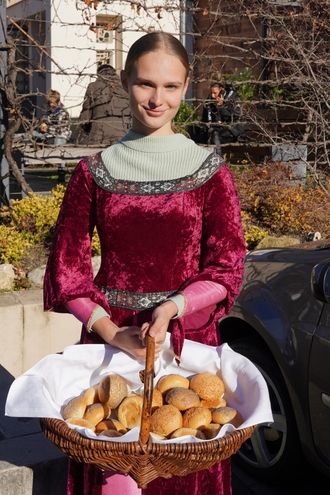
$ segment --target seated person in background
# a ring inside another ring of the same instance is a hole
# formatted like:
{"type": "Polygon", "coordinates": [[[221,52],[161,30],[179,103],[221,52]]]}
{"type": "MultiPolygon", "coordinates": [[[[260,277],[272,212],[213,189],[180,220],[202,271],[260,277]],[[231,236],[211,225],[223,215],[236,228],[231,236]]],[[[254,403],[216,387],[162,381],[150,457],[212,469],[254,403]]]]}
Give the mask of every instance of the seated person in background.
{"type": "Polygon", "coordinates": [[[97,80],[88,85],[84,99],[82,110],[79,117],[80,125],[85,134],[79,141],[79,144],[90,145],[102,145],[109,146],[119,141],[127,132],[130,124],[131,116],[127,94],[123,88],[120,79],[115,70],[112,66],[105,64],[99,67],[97,71],[97,80]]]}
{"type": "Polygon", "coordinates": [[[213,83],[210,88],[210,93],[203,109],[202,122],[209,124],[207,132],[208,135],[207,142],[211,144],[218,145],[235,142],[246,139],[243,127],[237,123],[241,116],[241,107],[238,100],[238,96],[231,85],[225,85],[221,83],[213,83]]]}
{"type": "Polygon", "coordinates": [[[46,144],[50,144],[61,145],[67,143],[71,136],[70,121],[70,115],[63,105],[60,100],[60,92],[51,89],[46,92],[46,101],[48,108],[45,114],[41,117],[40,122],[39,129],[32,132],[32,139],[34,139],[38,142],[42,142],[46,144]]]}

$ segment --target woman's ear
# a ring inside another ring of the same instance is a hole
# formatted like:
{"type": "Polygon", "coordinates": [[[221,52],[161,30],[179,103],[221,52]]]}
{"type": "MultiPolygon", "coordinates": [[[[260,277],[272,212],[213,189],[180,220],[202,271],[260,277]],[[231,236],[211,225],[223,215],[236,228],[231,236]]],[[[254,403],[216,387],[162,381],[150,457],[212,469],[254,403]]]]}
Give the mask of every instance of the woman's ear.
{"type": "Polygon", "coordinates": [[[188,88],[189,82],[190,84],[190,79],[188,76],[185,82],[183,93],[183,97],[185,95],[188,88]]]}
{"type": "Polygon", "coordinates": [[[124,90],[128,93],[128,79],[126,74],[124,70],[121,70],[120,76],[122,85],[124,90]]]}

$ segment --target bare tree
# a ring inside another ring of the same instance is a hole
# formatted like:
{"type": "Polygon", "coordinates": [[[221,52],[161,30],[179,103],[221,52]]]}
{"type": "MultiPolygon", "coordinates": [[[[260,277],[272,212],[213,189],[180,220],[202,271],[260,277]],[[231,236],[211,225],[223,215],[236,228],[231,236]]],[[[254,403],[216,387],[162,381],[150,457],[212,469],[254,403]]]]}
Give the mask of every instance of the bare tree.
{"type": "MultiPolygon", "coordinates": [[[[181,37],[190,54],[192,71],[190,90],[187,96],[187,103],[201,112],[207,93],[208,86],[212,77],[224,77],[231,81],[243,99],[243,122],[249,139],[246,144],[234,143],[237,149],[258,148],[265,151],[267,147],[295,146],[308,150],[307,160],[303,152],[299,158],[304,161],[316,180],[320,181],[329,166],[328,158],[330,115],[329,100],[330,76],[329,72],[330,2],[326,0],[309,1],[223,0],[212,1],[200,0],[166,0],[158,4],[152,0],[143,2],[123,0],[117,4],[111,1],[84,0],[75,2],[76,10],[81,14],[78,22],[56,15],[57,0],[51,2],[55,13],[52,22],[76,31],[78,36],[100,36],[101,30],[110,33],[116,43],[116,49],[122,60],[129,47],[128,35],[162,29],[167,21],[168,30],[181,37]],[[102,14],[107,21],[100,22],[102,14]]],[[[95,70],[89,60],[85,67],[67,66],[57,57],[58,47],[48,45],[47,31],[51,26],[42,14],[35,13],[34,20],[39,16],[40,30],[46,32],[44,44],[24,28],[24,19],[8,19],[9,31],[16,27],[16,41],[6,40],[9,48],[7,78],[2,82],[9,104],[9,109],[12,120],[5,139],[5,152],[13,173],[27,195],[31,192],[20,173],[11,155],[12,137],[20,125],[28,133],[33,127],[33,122],[22,113],[22,102],[39,90],[36,86],[17,93],[17,76],[22,75],[57,73],[70,77],[73,85],[82,86],[84,77],[91,76],[95,70]],[[33,47],[34,59],[29,56],[33,47]]]]}

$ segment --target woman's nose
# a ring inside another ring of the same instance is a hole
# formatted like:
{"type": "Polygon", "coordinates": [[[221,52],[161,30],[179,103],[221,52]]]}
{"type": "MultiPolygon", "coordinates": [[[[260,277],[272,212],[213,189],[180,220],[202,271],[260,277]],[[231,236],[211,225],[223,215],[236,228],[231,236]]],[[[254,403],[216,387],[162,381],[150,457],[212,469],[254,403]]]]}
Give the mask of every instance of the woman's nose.
{"type": "Polygon", "coordinates": [[[150,99],[150,103],[156,106],[160,106],[162,103],[162,90],[160,89],[155,88],[152,94],[150,99]]]}

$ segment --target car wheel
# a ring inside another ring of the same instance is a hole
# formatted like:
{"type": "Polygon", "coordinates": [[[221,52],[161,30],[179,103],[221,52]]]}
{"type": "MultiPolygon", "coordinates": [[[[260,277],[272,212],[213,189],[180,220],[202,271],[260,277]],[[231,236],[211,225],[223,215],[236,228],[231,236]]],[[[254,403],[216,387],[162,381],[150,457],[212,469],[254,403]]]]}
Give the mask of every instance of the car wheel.
{"type": "Polygon", "coordinates": [[[229,343],[230,347],[246,357],[256,365],[267,382],[270,398],[274,421],[269,427],[265,424],[258,425],[250,439],[245,442],[234,457],[236,462],[245,470],[254,476],[264,480],[281,481],[286,474],[293,476],[301,466],[301,451],[298,432],[291,403],[285,383],[275,360],[266,346],[260,340],[251,338],[244,338],[229,343]]]}

